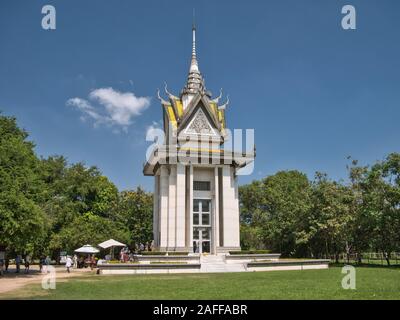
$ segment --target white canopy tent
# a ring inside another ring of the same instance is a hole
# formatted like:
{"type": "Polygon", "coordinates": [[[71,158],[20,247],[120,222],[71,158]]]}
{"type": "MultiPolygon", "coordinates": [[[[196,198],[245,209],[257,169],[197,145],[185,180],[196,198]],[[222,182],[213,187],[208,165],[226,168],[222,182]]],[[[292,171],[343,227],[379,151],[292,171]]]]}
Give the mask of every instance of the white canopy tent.
{"type": "Polygon", "coordinates": [[[81,253],[91,254],[98,253],[99,251],[98,249],[88,244],[87,244],[83,246],[82,247],[75,250],[74,252],[81,253]]]}
{"type": "Polygon", "coordinates": [[[116,247],[124,247],[127,245],[110,238],[109,240],[103,242],[97,245],[100,247],[104,249],[111,248],[110,251],[111,255],[111,259],[113,259],[113,248],[116,247]]]}

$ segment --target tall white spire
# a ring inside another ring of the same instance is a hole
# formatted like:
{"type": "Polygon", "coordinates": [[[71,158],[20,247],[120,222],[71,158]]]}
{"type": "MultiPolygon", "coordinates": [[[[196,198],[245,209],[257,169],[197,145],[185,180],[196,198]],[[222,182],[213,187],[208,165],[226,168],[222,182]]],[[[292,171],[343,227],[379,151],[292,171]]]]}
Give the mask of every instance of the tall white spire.
{"type": "Polygon", "coordinates": [[[187,83],[182,91],[182,95],[183,94],[193,95],[198,92],[204,92],[205,90],[204,85],[204,81],[199,70],[196,52],[196,34],[195,15],[193,10],[192,36],[192,51],[191,60],[188,77],[187,83]]]}
{"type": "Polygon", "coordinates": [[[190,72],[199,72],[197,59],[196,54],[196,33],[195,16],[195,12],[193,8],[193,14],[192,33],[192,56],[190,68],[190,72]]]}

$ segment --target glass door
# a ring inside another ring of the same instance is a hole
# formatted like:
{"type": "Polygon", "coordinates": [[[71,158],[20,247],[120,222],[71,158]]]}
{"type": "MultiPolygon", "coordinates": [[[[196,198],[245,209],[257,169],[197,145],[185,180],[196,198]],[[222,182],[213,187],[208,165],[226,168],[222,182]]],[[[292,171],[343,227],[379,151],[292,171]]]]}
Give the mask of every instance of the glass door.
{"type": "Polygon", "coordinates": [[[193,202],[193,251],[196,253],[210,253],[211,249],[211,200],[207,199],[194,199],[193,202]]]}

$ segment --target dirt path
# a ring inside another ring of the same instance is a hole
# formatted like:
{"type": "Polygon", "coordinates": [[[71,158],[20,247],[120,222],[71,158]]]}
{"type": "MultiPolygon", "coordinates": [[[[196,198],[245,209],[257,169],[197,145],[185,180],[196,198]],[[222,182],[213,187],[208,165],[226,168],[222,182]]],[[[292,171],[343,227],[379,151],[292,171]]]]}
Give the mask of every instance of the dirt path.
{"type": "MultiPolygon", "coordinates": [[[[24,270],[23,266],[19,274],[15,274],[15,266],[10,266],[9,272],[0,277],[0,298],[6,298],[7,293],[8,293],[23,287],[29,284],[36,283],[41,284],[43,277],[46,275],[39,272],[39,266],[31,266],[30,274],[24,274],[24,270]]],[[[77,276],[81,276],[93,274],[95,273],[95,270],[90,270],[90,268],[82,269],[72,269],[71,273],[67,273],[65,267],[61,266],[55,266],[56,274],[56,280],[69,278],[77,276]]]]}

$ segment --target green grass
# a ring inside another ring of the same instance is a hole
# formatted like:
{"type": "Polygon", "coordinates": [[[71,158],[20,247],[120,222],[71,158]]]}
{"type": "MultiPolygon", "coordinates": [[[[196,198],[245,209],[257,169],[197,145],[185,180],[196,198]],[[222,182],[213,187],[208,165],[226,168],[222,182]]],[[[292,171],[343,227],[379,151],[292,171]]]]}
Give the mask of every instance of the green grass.
{"type": "Polygon", "coordinates": [[[58,282],[56,290],[42,290],[39,284],[31,285],[0,297],[1,298],[56,299],[194,299],[400,299],[400,268],[362,267],[356,267],[356,290],[344,290],[341,285],[342,275],[340,267],[335,266],[324,270],[284,271],[212,274],[187,274],[112,276],[93,275],[81,278],[71,278],[67,281],[58,282]]]}

